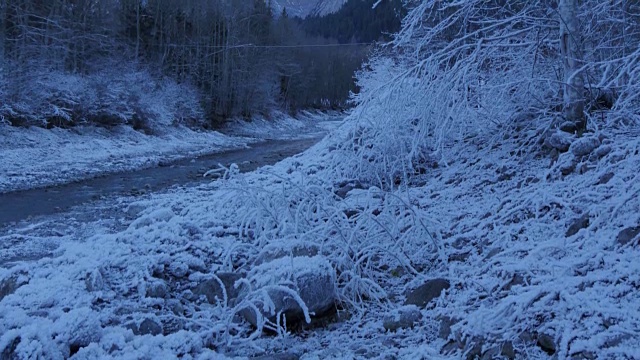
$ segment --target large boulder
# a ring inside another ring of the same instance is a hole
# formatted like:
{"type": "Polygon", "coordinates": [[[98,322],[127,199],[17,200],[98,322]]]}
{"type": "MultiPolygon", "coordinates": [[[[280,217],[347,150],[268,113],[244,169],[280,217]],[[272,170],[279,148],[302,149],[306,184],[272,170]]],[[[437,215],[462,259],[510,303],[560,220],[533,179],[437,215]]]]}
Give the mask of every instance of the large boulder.
{"type": "Polygon", "coordinates": [[[247,307],[241,311],[241,315],[254,326],[258,326],[258,317],[255,310],[259,310],[264,318],[274,323],[278,323],[278,316],[284,315],[288,325],[293,325],[302,321],[308,321],[307,314],[311,317],[320,317],[333,310],[337,297],[336,274],[330,263],[323,256],[300,256],[298,257],[286,257],[273,260],[254,267],[248,275],[253,290],[244,299],[249,304],[254,304],[255,308],[247,307]]]}

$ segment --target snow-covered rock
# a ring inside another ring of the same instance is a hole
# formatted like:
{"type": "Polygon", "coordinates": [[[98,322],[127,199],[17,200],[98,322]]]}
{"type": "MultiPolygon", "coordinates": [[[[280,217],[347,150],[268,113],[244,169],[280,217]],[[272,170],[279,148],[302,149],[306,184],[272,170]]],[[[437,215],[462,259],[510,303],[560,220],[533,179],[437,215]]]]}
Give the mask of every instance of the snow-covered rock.
{"type": "Polygon", "coordinates": [[[540,333],[542,334],[538,334],[537,343],[538,346],[544,351],[550,355],[552,355],[556,352],[556,348],[555,339],[551,336],[545,333],[540,333]]]}
{"type": "Polygon", "coordinates": [[[406,299],[405,304],[410,305],[415,305],[419,307],[424,308],[434,299],[440,296],[444,290],[450,288],[450,282],[445,279],[438,278],[426,281],[425,283],[414,289],[406,293],[406,299]]]}
{"type": "Polygon", "coordinates": [[[394,310],[390,313],[386,315],[383,320],[383,327],[387,330],[391,331],[395,331],[402,328],[412,328],[416,323],[422,319],[422,314],[416,305],[406,305],[394,310]]]}
{"type": "Polygon", "coordinates": [[[167,296],[169,289],[167,285],[162,281],[154,281],[148,284],[147,283],[146,292],[146,296],[152,298],[164,298],[167,296]]]}
{"type": "Polygon", "coordinates": [[[637,241],[639,237],[640,233],[640,226],[637,226],[633,227],[628,227],[624,229],[619,232],[616,238],[616,241],[617,245],[623,246],[628,244],[635,240],[637,241]]]}
{"type": "Polygon", "coordinates": [[[562,153],[558,158],[557,162],[554,166],[555,171],[553,176],[554,180],[562,178],[562,176],[567,176],[575,172],[579,161],[571,152],[562,153]]]}
{"type": "Polygon", "coordinates": [[[290,353],[286,352],[285,353],[281,353],[265,355],[250,358],[252,359],[250,360],[299,360],[300,356],[294,353],[290,353]]]}
{"type": "Polygon", "coordinates": [[[590,216],[588,212],[586,212],[579,217],[575,219],[572,220],[565,234],[566,238],[574,235],[578,233],[579,231],[588,227],[590,223],[590,216]]]}
{"type": "Polygon", "coordinates": [[[103,270],[98,268],[94,270],[86,276],[85,282],[87,290],[91,292],[107,290],[107,285],[104,279],[103,270]]]}
{"type": "Polygon", "coordinates": [[[569,150],[577,157],[580,157],[588,155],[601,145],[600,141],[597,137],[591,136],[585,136],[575,140],[570,146],[569,150]]]}
{"type": "Polygon", "coordinates": [[[214,274],[214,277],[198,284],[192,291],[195,296],[199,297],[204,296],[209,304],[215,304],[219,302],[226,305],[230,305],[234,303],[244,287],[235,287],[235,283],[243,277],[237,273],[225,272],[214,274]]]}
{"type": "Polygon", "coordinates": [[[188,274],[189,270],[189,266],[183,262],[175,261],[170,264],[169,265],[169,273],[174,276],[178,278],[180,278],[184,277],[188,274]]]}
{"type": "Polygon", "coordinates": [[[135,335],[157,335],[162,334],[163,330],[162,326],[156,321],[149,318],[147,318],[138,324],[134,322],[129,323],[126,327],[130,329],[135,335]]]}
{"type": "Polygon", "coordinates": [[[565,132],[559,131],[555,131],[553,132],[548,132],[544,134],[544,145],[552,149],[555,149],[560,152],[564,152],[568,151],[571,145],[574,136],[565,132]]]}
{"type": "MultiPolygon", "coordinates": [[[[288,324],[304,321],[310,322],[311,316],[319,317],[333,309],[337,300],[336,272],[325,257],[317,256],[311,257],[301,256],[299,257],[285,257],[268,262],[255,267],[250,271],[249,278],[254,290],[244,299],[255,304],[265,318],[274,323],[278,323],[278,316],[284,315],[288,324]]],[[[258,326],[258,318],[254,311],[247,309],[241,312],[245,319],[254,326],[258,326]]]]}
{"type": "Polygon", "coordinates": [[[85,347],[92,343],[98,342],[102,336],[103,332],[98,313],[88,308],[81,308],[79,309],[73,309],[64,315],[56,325],[54,331],[58,333],[58,340],[65,343],[71,348],[78,348],[85,347]]]}
{"type": "Polygon", "coordinates": [[[22,285],[27,281],[24,279],[20,279],[20,277],[16,275],[12,275],[0,280],[0,302],[5,297],[12,294],[22,285]]]}
{"type": "Polygon", "coordinates": [[[595,150],[594,153],[597,158],[601,158],[607,155],[612,151],[612,147],[608,145],[602,145],[595,150]]]}
{"type": "Polygon", "coordinates": [[[345,199],[349,193],[351,191],[355,189],[364,189],[364,187],[360,182],[356,181],[345,181],[335,185],[336,188],[334,192],[337,196],[343,199],[345,199]]]}
{"type": "Polygon", "coordinates": [[[568,133],[575,133],[578,131],[578,127],[576,123],[571,121],[565,121],[561,123],[558,128],[562,131],[568,133]]]}

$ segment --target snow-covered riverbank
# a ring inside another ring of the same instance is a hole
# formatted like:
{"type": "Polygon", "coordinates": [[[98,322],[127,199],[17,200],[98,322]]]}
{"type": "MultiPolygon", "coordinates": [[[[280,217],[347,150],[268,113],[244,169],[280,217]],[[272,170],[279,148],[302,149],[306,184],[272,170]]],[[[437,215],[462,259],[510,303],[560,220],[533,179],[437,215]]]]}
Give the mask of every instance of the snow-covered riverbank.
{"type": "Polygon", "coordinates": [[[195,131],[185,127],[173,127],[165,129],[163,133],[149,136],[124,126],[109,129],[93,127],[77,127],[69,129],[16,128],[0,124],[0,193],[70,182],[98,176],[108,173],[114,173],[156,166],[160,164],[246,146],[250,143],[267,139],[288,139],[318,136],[323,130],[317,127],[326,115],[306,113],[297,120],[279,113],[271,120],[257,119],[253,122],[235,121],[224,129],[225,134],[215,131],[195,131]],[[261,125],[256,130],[256,124],[261,125]]]}

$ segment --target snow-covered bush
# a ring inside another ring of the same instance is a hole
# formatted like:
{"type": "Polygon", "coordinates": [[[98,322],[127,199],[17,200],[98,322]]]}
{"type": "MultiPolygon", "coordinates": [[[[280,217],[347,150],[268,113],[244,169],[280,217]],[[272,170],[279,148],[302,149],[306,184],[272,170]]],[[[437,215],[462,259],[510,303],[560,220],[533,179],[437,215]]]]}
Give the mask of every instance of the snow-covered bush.
{"type": "Polygon", "coordinates": [[[606,2],[596,1],[586,1],[582,2],[580,17],[582,24],[583,37],[582,43],[585,59],[582,70],[585,75],[585,93],[589,120],[593,123],[594,127],[601,126],[608,122],[625,125],[640,124],[640,115],[637,110],[640,106],[640,68],[638,64],[640,57],[640,49],[637,44],[640,36],[640,15],[637,6],[622,0],[615,0],[606,2]]]}
{"type": "Polygon", "coordinates": [[[179,84],[171,79],[158,77],[143,69],[138,70],[133,66],[114,66],[105,66],[103,70],[85,75],[48,70],[35,66],[28,72],[19,70],[12,71],[10,75],[19,80],[9,83],[4,76],[0,81],[0,97],[2,104],[0,115],[4,122],[19,126],[71,126],[79,124],[96,124],[102,126],[130,125],[137,129],[154,131],[174,125],[199,126],[204,125],[204,113],[199,102],[200,97],[196,89],[187,84],[179,84]]]}
{"type": "MultiPolygon", "coordinates": [[[[357,79],[361,92],[353,97],[357,107],[352,117],[358,124],[351,135],[353,142],[343,146],[345,152],[356,155],[353,163],[342,163],[346,174],[378,184],[396,183],[408,174],[425,171],[432,158],[446,162],[445,150],[453,141],[479,135],[494,134],[500,136],[507,128],[546,127],[563,121],[562,83],[563,79],[559,39],[559,25],[563,21],[557,9],[543,1],[519,2],[483,1],[448,2],[430,0],[408,2],[412,8],[403,22],[403,27],[392,42],[374,53],[364,70],[358,73],[357,79]]],[[[639,49],[630,42],[639,33],[635,14],[621,2],[587,2],[580,7],[584,37],[579,38],[585,56],[579,74],[585,78],[585,98],[589,129],[595,129],[610,121],[626,124],[638,122],[640,83],[637,62],[639,49]],[[607,112],[595,111],[603,107],[607,112]]]]}
{"type": "Polygon", "coordinates": [[[203,126],[204,114],[199,103],[199,95],[194,88],[186,84],[177,84],[174,80],[165,78],[159,80],[147,71],[143,70],[119,69],[115,71],[111,69],[94,74],[90,78],[90,88],[86,96],[85,101],[87,108],[84,115],[87,121],[105,125],[128,124],[138,129],[144,129],[153,131],[173,125],[203,126]]]}
{"type": "MultiPolygon", "coordinates": [[[[416,208],[411,199],[411,195],[389,193],[374,187],[367,189],[352,189],[347,200],[336,194],[339,190],[332,184],[326,183],[314,176],[307,179],[303,178],[287,180],[283,179],[282,186],[274,189],[233,182],[226,186],[237,186],[239,195],[228,206],[237,207],[238,214],[242,214],[240,231],[246,238],[255,254],[273,244],[310,244],[319,248],[319,254],[330,260],[338,275],[337,279],[340,299],[352,312],[363,310],[363,303],[368,301],[385,302],[389,294],[382,287],[394,278],[396,272],[417,274],[419,269],[432,267],[441,260],[442,254],[438,239],[433,238],[428,214],[416,208]]],[[[243,253],[247,254],[246,247],[239,247],[243,253]]]]}
{"type": "Polygon", "coordinates": [[[5,69],[0,68],[0,104],[1,102],[0,109],[0,125],[9,125],[11,124],[9,120],[11,115],[12,111],[11,107],[7,105],[7,92],[8,82],[5,75],[5,69]]]}
{"type": "Polygon", "coordinates": [[[1,93],[3,105],[1,110],[4,121],[20,126],[62,126],[74,124],[76,115],[81,109],[80,97],[86,86],[85,79],[78,75],[55,72],[35,68],[29,72],[13,72],[8,75],[14,78],[11,83],[4,86],[1,93]]]}
{"type": "Polygon", "coordinates": [[[553,12],[540,2],[531,2],[510,6],[494,6],[485,1],[472,1],[451,3],[438,1],[413,1],[414,7],[404,21],[403,29],[391,44],[374,54],[368,65],[357,76],[360,93],[354,97],[357,107],[352,118],[360,124],[353,133],[353,146],[345,150],[356,152],[357,163],[348,165],[357,177],[367,176],[372,181],[424,171],[425,163],[429,163],[431,158],[441,158],[449,141],[487,133],[510,126],[525,114],[528,119],[549,118],[549,113],[560,103],[558,77],[553,69],[556,52],[557,36],[550,36],[553,26],[553,17],[553,12]]]}

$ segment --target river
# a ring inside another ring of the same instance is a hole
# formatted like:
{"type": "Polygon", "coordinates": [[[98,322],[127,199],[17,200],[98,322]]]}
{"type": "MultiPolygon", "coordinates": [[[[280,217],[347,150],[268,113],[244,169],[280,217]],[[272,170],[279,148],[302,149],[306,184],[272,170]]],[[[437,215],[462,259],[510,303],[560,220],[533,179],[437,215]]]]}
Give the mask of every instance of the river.
{"type": "Polygon", "coordinates": [[[315,138],[298,140],[274,140],[253,144],[249,148],[233,150],[191,159],[184,160],[162,166],[129,172],[112,174],[96,178],[63,185],[0,194],[0,227],[13,223],[39,216],[58,214],[69,210],[74,207],[114,196],[137,195],[164,190],[172,186],[196,184],[201,181],[212,181],[202,175],[207,171],[220,165],[227,166],[233,163],[237,164],[242,172],[254,170],[259,167],[272,164],[303,151],[320,141],[320,137],[315,138]]]}

